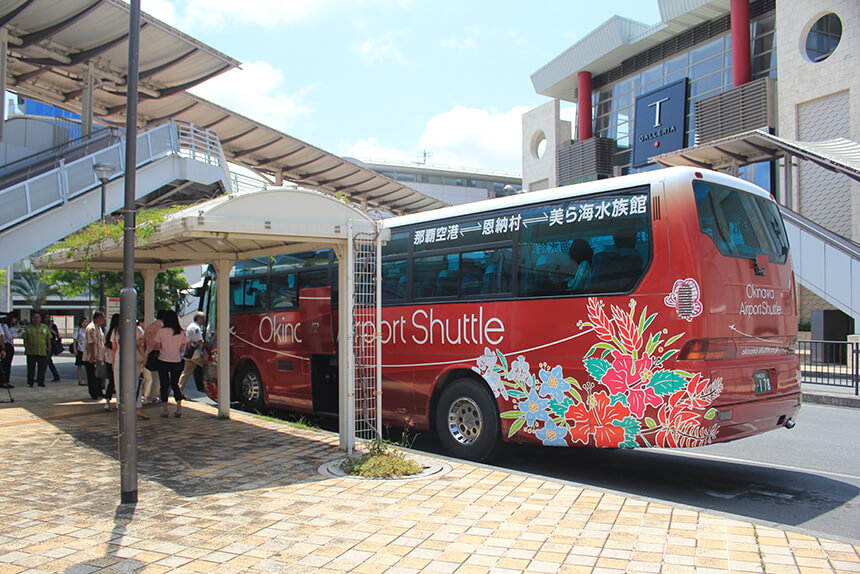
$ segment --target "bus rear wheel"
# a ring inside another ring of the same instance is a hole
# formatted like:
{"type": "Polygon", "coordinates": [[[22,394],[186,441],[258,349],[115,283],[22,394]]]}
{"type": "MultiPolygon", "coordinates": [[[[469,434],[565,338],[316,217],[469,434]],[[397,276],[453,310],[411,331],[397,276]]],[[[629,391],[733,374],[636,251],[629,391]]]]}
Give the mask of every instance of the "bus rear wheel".
{"type": "Polygon", "coordinates": [[[262,380],[258,370],[252,363],[242,368],[239,376],[238,385],[239,399],[241,404],[248,409],[261,410],[264,408],[263,388],[262,380]]]}
{"type": "Polygon", "coordinates": [[[440,397],[436,413],[436,428],[439,439],[446,452],[454,457],[477,461],[487,461],[497,454],[502,444],[501,437],[500,422],[495,402],[488,389],[475,381],[464,378],[454,381],[444,389],[440,397]]]}

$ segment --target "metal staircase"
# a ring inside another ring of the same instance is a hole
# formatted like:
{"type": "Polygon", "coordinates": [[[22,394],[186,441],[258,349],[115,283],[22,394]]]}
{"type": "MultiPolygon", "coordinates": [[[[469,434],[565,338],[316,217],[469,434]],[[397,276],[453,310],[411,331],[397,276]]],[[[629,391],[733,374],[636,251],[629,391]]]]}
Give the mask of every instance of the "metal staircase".
{"type": "Polygon", "coordinates": [[[796,280],[815,294],[854,318],[856,325],[860,325],[860,246],[853,242],[820,226],[785,207],[780,206],[790,244],[796,280]]]}
{"type": "MultiPolygon", "coordinates": [[[[106,213],[113,213],[123,207],[124,197],[125,139],[115,134],[111,140],[71,156],[65,151],[50,157],[43,151],[38,158],[25,158],[19,163],[28,170],[21,176],[22,171],[11,164],[0,168],[0,177],[7,185],[0,190],[0,269],[5,267],[42,249],[101,218],[101,183],[94,170],[96,163],[114,167],[113,174],[105,185],[106,213]]],[[[220,142],[214,132],[183,122],[171,121],[139,134],[137,139],[136,194],[138,205],[144,207],[176,203],[213,196],[231,189],[231,178],[220,142]]]]}

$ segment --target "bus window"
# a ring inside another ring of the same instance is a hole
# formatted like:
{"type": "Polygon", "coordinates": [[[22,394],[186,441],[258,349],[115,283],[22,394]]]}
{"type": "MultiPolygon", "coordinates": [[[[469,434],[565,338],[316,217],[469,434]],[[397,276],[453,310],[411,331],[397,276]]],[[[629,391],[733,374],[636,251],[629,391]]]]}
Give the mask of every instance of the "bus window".
{"type": "Polygon", "coordinates": [[[523,212],[524,227],[520,230],[519,285],[520,296],[540,296],[626,292],[632,290],[644,273],[650,258],[651,241],[647,191],[642,189],[636,191],[580,198],[564,203],[536,206],[523,212]]]}
{"type": "Polygon", "coordinates": [[[241,313],[246,312],[259,312],[265,310],[266,306],[266,295],[267,293],[265,276],[264,277],[251,278],[232,280],[230,286],[231,290],[230,307],[231,312],[241,313]]]}
{"type": "Polygon", "coordinates": [[[408,231],[402,231],[398,232],[392,232],[391,236],[387,243],[383,246],[382,251],[383,257],[391,255],[405,255],[408,251],[411,233],[408,231]]]}
{"type": "Polygon", "coordinates": [[[299,290],[312,287],[323,287],[329,285],[328,278],[328,271],[325,267],[321,269],[316,269],[308,271],[304,271],[299,274],[299,290]]]}
{"type": "Polygon", "coordinates": [[[283,274],[275,274],[273,273],[270,278],[269,288],[270,306],[271,310],[285,310],[294,309],[298,307],[297,279],[295,273],[283,274]]]}
{"type": "Polygon", "coordinates": [[[327,264],[329,261],[329,249],[320,250],[296,253],[285,254],[274,257],[272,263],[272,272],[291,270],[310,266],[327,264]]]}
{"type": "Polygon", "coordinates": [[[395,260],[393,261],[385,261],[382,265],[382,299],[383,303],[394,301],[402,301],[406,296],[406,278],[407,262],[404,260],[395,260]]]}
{"type": "Polygon", "coordinates": [[[510,293],[512,268],[512,248],[485,250],[462,253],[460,265],[460,296],[467,296],[510,293]]]}
{"type": "Polygon", "coordinates": [[[734,189],[696,180],[693,184],[701,232],[708,235],[723,255],[733,257],[754,259],[758,255],[766,255],[771,263],[785,263],[789,249],[784,227],[776,205],[768,199],[734,189]]]}
{"type": "Polygon", "coordinates": [[[417,299],[456,296],[458,291],[458,278],[459,274],[458,263],[458,254],[450,254],[415,258],[413,265],[413,297],[417,299]]]}
{"type": "Polygon", "coordinates": [[[231,274],[231,277],[265,273],[268,272],[270,257],[260,257],[236,262],[233,267],[231,274]]]}

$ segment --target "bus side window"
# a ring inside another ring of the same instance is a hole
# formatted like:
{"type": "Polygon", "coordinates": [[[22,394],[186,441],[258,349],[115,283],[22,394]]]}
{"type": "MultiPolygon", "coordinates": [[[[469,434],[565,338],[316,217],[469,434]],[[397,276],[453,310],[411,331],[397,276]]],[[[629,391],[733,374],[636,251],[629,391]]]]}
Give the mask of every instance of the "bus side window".
{"type": "Polygon", "coordinates": [[[382,264],[382,303],[405,300],[406,295],[406,276],[407,264],[406,260],[396,260],[392,261],[384,261],[382,264]]]}
{"type": "Polygon", "coordinates": [[[270,308],[273,310],[283,310],[294,309],[298,306],[297,285],[297,278],[295,273],[281,274],[273,274],[270,279],[269,291],[270,293],[270,308]]]}
{"type": "Polygon", "coordinates": [[[265,310],[267,295],[266,277],[258,277],[256,278],[233,279],[230,284],[231,292],[230,300],[231,312],[259,312],[265,310]]]}

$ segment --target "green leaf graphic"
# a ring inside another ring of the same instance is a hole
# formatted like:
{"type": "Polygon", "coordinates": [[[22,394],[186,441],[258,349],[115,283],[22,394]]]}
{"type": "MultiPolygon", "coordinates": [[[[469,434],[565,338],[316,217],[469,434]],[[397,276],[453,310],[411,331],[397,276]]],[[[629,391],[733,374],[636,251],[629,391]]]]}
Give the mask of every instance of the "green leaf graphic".
{"type": "Polygon", "coordinates": [[[500,418],[520,418],[524,417],[523,411],[518,410],[510,410],[512,411],[507,411],[500,414],[500,418]]]}
{"type": "Polygon", "coordinates": [[[508,436],[510,439],[515,433],[521,429],[525,422],[525,417],[521,417],[515,421],[510,428],[508,436]]]}
{"type": "Polygon", "coordinates": [[[586,369],[591,376],[596,381],[600,381],[611,366],[609,362],[603,359],[595,359],[585,359],[583,362],[586,369]]]}
{"type": "Polygon", "coordinates": [[[650,382],[648,383],[648,387],[652,388],[657,396],[662,396],[669,395],[677,391],[686,386],[687,380],[675,371],[666,370],[664,371],[658,371],[654,373],[650,382]]]}
{"type": "Polygon", "coordinates": [[[717,414],[717,409],[711,408],[704,414],[704,418],[710,420],[714,418],[717,414]]]}

